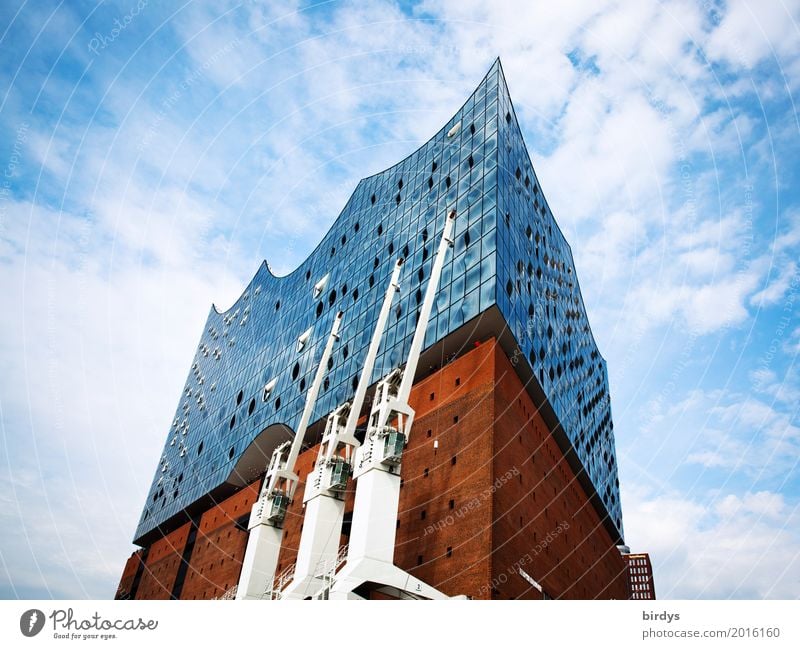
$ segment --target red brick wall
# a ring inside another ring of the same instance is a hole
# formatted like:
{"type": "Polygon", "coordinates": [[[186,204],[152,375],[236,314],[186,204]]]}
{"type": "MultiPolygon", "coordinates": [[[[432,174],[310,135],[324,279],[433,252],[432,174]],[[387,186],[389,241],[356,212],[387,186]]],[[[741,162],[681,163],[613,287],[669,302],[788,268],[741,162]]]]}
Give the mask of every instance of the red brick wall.
{"type": "Polygon", "coordinates": [[[184,583],[180,595],[180,599],[208,599],[219,597],[238,582],[247,541],[247,532],[236,525],[241,516],[249,516],[250,510],[258,495],[260,481],[256,481],[205,512],[200,518],[196,537],[184,583]]]}
{"type": "MultiPolygon", "coordinates": [[[[501,348],[492,340],[475,348],[415,385],[409,398],[416,415],[412,435],[404,455],[395,563],[446,593],[467,595],[476,598],[541,598],[540,592],[520,575],[520,568],[541,584],[548,595],[555,598],[627,598],[626,565],[501,348]]],[[[248,535],[235,527],[235,520],[248,513],[257,494],[258,483],[253,484],[203,514],[180,598],[199,599],[218,597],[237,582],[248,535]]],[[[317,446],[300,453],[296,469],[301,481],[286,516],[278,574],[295,562],[302,527],[304,486],[317,454],[317,446]]],[[[167,585],[166,597],[174,581],[174,558],[183,550],[178,537],[172,544],[176,549],[165,555],[164,542],[188,526],[153,544],[147,566],[169,565],[157,574],[167,585]]],[[[137,597],[158,596],[159,591],[143,579],[137,597]]],[[[352,511],[355,484],[351,480],[346,493],[346,512],[352,511]]]]}
{"type": "Polygon", "coordinates": [[[155,542],[150,547],[141,580],[136,595],[136,599],[170,599],[173,588],[190,528],[190,523],[187,523],[155,542]]]}
{"type": "Polygon", "coordinates": [[[137,550],[131,554],[127,560],[115,595],[115,599],[125,599],[129,598],[137,570],[141,562],[141,557],[144,550],[137,550]]]}
{"type": "Polygon", "coordinates": [[[492,500],[487,490],[492,478],[493,377],[490,345],[483,345],[416,384],[411,393],[410,404],[417,412],[409,443],[404,453],[401,474],[403,480],[399,508],[399,524],[394,563],[447,594],[466,594],[477,598],[490,575],[492,500]]]}
{"type": "Polygon", "coordinates": [[[494,446],[494,476],[504,483],[494,491],[495,510],[493,560],[491,585],[497,598],[541,598],[540,594],[519,572],[520,568],[542,586],[546,594],[553,598],[578,599],[608,598],[627,599],[625,562],[560,450],[509,361],[499,346],[495,346],[494,364],[496,368],[494,446]],[[510,480],[502,480],[501,476],[509,476],[510,480]]]}

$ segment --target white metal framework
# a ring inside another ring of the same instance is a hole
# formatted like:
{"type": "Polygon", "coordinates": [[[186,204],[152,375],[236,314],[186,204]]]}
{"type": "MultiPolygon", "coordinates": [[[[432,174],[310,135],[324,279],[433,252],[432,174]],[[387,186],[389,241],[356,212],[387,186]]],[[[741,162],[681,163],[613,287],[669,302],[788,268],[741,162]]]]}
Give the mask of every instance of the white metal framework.
{"type": "Polygon", "coordinates": [[[293,580],[280,594],[280,598],[297,599],[311,597],[329,584],[332,566],[334,572],[338,566],[339,546],[344,514],[343,492],[352,473],[354,451],[361,445],[354,435],[394,297],[399,290],[399,278],[403,260],[399,259],[395,265],[378,318],[353,400],[340,406],[329,415],[314,468],[307,481],[304,498],[305,507],[304,520],[293,580]]]}
{"type": "Polygon", "coordinates": [[[313,599],[360,599],[368,589],[405,599],[442,599],[448,596],[394,565],[394,555],[402,457],[409,439],[415,413],[408,402],[448,248],[453,246],[455,210],[448,214],[425,293],[405,367],[392,369],[376,386],[363,446],[355,436],[355,431],[395,294],[399,291],[402,259],[396,261],[352,403],[341,404],[328,417],[315,464],[308,478],[304,498],[305,513],[296,564],[275,577],[285,512],[293,497],[299,480],[293,470],[343,314],[338,313],[310,390],[295,438],[274,449],[261,493],[251,513],[249,537],[236,599],[260,598],[313,599]],[[357,483],[349,546],[339,547],[344,515],[344,491],[351,474],[357,483]]]}
{"type": "Polygon", "coordinates": [[[378,383],[369,419],[365,442],[356,452],[356,464],[353,475],[357,480],[352,526],[346,564],[334,578],[328,593],[331,599],[356,599],[362,597],[357,591],[363,586],[400,598],[440,599],[447,596],[393,564],[400,488],[400,470],[404,448],[408,442],[415,413],[408,402],[447,251],[453,244],[453,232],[456,215],[454,210],[448,214],[433,266],[405,367],[394,369],[378,383]]]}
{"type": "Polygon", "coordinates": [[[307,394],[304,409],[293,440],[284,442],[273,451],[259,497],[252,508],[249,523],[249,535],[236,595],[237,599],[259,599],[272,594],[281,543],[283,523],[286,511],[293,497],[300,478],[294,473],[295,466],[333,347],[337,340],[342,318],[342,312],[336,314],[313,381],[307,394]]]}

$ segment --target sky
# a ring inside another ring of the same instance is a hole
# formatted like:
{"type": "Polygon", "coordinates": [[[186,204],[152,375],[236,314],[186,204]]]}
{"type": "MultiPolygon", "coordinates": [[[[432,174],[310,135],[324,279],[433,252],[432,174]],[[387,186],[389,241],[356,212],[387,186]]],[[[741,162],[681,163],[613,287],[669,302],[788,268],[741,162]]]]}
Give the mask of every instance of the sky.
{"type": "Polygon", "coordinates": [[[633,551],[651,552],[658,598],[800,598],[800,366],[800,122],[795,104],[800,86],[800,2],[640,0],[478,2],[474,0],[327,2],[32,2],[6,1],[0,4],[0,498],[0,598],[112,598],[180,392],[211,304],[227,309],[265,258],[278,275],[290,272],[313,250],[359,181],[408,155],[446,123],[500,55],[523,133],[545,195],[572,248],[593,334],[608,364],[626,541],[633,551]]]}

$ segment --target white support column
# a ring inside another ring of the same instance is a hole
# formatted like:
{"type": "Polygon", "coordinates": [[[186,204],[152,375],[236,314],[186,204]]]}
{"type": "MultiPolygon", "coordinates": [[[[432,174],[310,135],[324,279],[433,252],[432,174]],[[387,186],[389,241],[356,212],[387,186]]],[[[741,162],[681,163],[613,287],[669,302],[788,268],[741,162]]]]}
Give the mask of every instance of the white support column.
{"type": "Polygon", "coordinates": [[[299,453],[334,344],[337,339],[343,315],[340,311],[336,315],[313,381],[307,394],[303,412],[293,440],[280,445],[273,452],[259,497],[251,511],[248,540],[236,595],[237,599],[263,598],[272,588],[281,544],[283,521],[286,510],[294,495],[299,478],[294,472],[296,460],[299,453]]]}
{"type": "Polygon", "coordinates": [[[447,250],[453,244],[452,235],[456,213],[452,210],[448,215],[428,284],[405,368],[393,370],[377,386],[369,421],[365,442],[356,452],[356,465],[353,476],[357,478],[354,512],[346,565],[336,577],[329,594],[332,599],[351,598],[354,590],[366,582],[377,584],[388,593],[401,598],[446,598],[444,594],[394,565],[394,551],[396,539],[396,526],[400,489],[400,471],[403,449],[407,443],[415,413],[408,402],[434,299],[437,292],[447,250]]]}
{"type": "Polygon", "coordinates": [[[382,338],[391,309],[394,296],[399,290],[399,277],[403,260],[399,259],[396,263],[385,295],[355,394],[352,403],[345,403],[329,415],[313,474],[305,488],[305,509],[303,525],[293,580],[280,594],[281,599],[301,599],[312,596],[325,587],[326,577],[336,571],[344,513],[344,501],[341,493],[352,470],[353,452],[360,445],[354,434],[382,338]]]}

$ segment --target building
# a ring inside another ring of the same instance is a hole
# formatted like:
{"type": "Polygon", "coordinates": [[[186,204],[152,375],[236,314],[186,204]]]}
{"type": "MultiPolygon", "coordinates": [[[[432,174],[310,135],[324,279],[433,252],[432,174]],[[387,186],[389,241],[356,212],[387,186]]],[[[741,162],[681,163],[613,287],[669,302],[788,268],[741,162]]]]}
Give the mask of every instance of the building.
{"type": "MultiPolygon", "coordinates": [[[[313,465],[328,413],[353,396],[396,258],[404,258],[399,296],[393,307],[369,384],[373,387],[387,372],[405,363],[446,213],[456,211],[454,242],[443,268],[409,402],[417,413],[402,463],[394,564],[445,592],[477,598],[627,598],[626,564],[616,547],[624,541],[607,373],[588,323],[569,246],[554,219],[530,161],[498,59],[470,98],[435,136],[397,165],[360,181],[338,218],[309,258],[287,277],[275,277],[264,263],[235,304],[223,313],[211,307],[133,542],[142,547],[128,560],[118,591],[118,598],[209,598],[222,596],[237,584],[247,543],[249,515],[274,448],[294,435],[333,320],[342,312],[341,335],[331,355],[296,467],[301,483],[286,513],[278,569],[292,565],[303,523],[302,489],[313,465]]],[[[353,480],[348,481],[341,543],[346,545],[353,502],[353,480]]]]}
{"type": "Polygon", "coordinates": [[[629,598],[635,600],[655,600],[656,598],[652,566],[649,554],[645,553],[639,553],[635,554],[625,553],[623,555],[627,563],[628,567],[629,598]]]}

